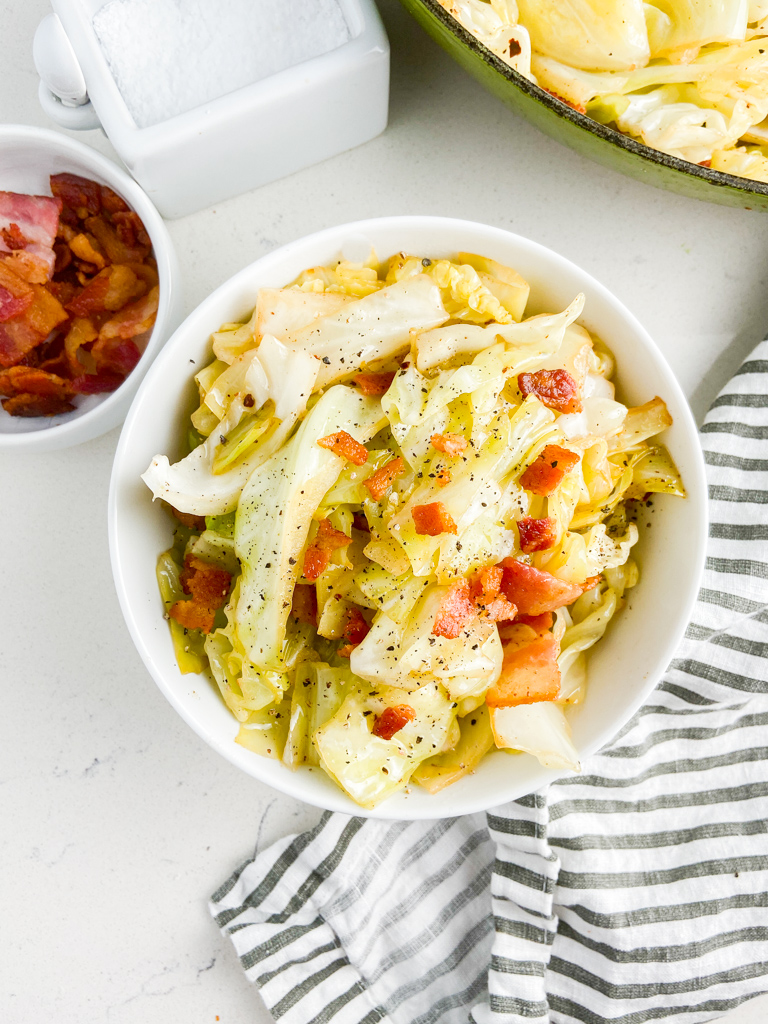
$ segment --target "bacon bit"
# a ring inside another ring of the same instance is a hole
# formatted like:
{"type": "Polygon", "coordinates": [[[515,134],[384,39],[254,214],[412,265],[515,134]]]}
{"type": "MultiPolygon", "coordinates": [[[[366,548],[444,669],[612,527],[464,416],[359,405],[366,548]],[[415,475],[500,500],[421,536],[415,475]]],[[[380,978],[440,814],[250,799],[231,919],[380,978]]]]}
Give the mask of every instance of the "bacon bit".
{"type": "Polygon", "coordinates": [[[591,577],[587,578],[582,585],[582,592],[586,592],[594,588],[600,581],[602,577],[598,573],[598,575],[591,577]]]}
{"type": "Polygon", "coordinates": [[[525,553],[530,553],[551,548],[556,540],[556,522],[554,518],[548,517],[538,519],[526,516],[517,523],[519,533],[521,550],[525,553]]]}
{"type": "Polygon", "coordinates": [[[118,337],[128,339],[147,332],[154,326],[158,307],[159,289],[154,286],[146,296],[124,307],[100,329],[100,338],[118,337]]]}
{"type": "Polygon", "coordinates": [[[698,165],[704,167],[710,168],[711,166],[711,159],[709,160],[700,161],[698,165]]]}
{"type": "Polygon", "coordinates": [[[460,636],[465,625],[477,614],[475,606],[472,600],[470,582],[465,579],[459,579],[451,585],[442,600],[435,619],[432,634],[450,639],[455,639],[460,636]]]}
{"type": "Polygon", "coordinates": [[[454,458],[462,454],[466,448],[468,443],[464,436],[458,433],[449,433],[443,434],[436,434],[431,437],[431,444],[437,450],[454,458]]]}
{"type": "Polygon", "coordinates": [[[557,699],[560,691],[561,678],[557,660],[560,644],[550,632],[520,646],[512,645],[505,646],[501,675],[496,683],[490,687],[485,698],[489,707],[507,707],[557,699]]]}
{"type": "Polygon", "coordinates": [[[332,527],[328,518],[319,521],[317,535],[306,551],[304,560],[303,574],[306,579],[315,582],[330,564],[331,551],[347,546],[351,541],[350,537],[332,527]]]}
{"type": "Polygon", "coordinates": [[[523,473],[520,478],[520,483],[526,490],[541,496],[548,496],[558,487],[564,477],[579,461],[579,457],[574,453],[557,445],[547,445],[542,451],[538,457],[523,473]]]}
{"type": "Polygon", "coordinates": [[[418,535],[438,536],[444,533],[458,534],[457,526],[442,501],[412,506],[412,516],[415,526],[415,530],[418,535]]]}
{"type": "Polygon", "coordinates": [[[552,612],[545,612],[537,615],[518,615],[517,622],[529,626],[538,633],[542,633],[551,629],[554,621],[552,612]]]}
{"type": "Polygon", "coordinates": [[[94,181],[69,173],[61,173],[50,176],[50,185],[53,195],[59,199],[76,213],[79,218],[83,219],[90,215],[99,213],[101,209],[101,187],[94,181]]]}
{"type": "Polygon", "coordinates": [[[360,531],[370,533],[370,526],[364,514],[360,513],[354,513],[353,518],[353,527],[360,531]]]}
{"type": "Polygon", "coordinates": [[[386,708],[375,720],[372,731],[374,736],[389,740],[406,725],[415,719],[415,711],[411,706],[404,704],[386,708]]]}
{"type": "Polygon", "coordinates": [[[72,411],[74,407],[68,400],[52,395],[42,395],[27,393],[24,393],[2,400],[2,406],[8,414],[16,416],[25,417],[52,416],[72,411]]]}
{"type": "Polygon", "coordinates": [[[81,232],[74,237],[69,243],[69,248],[71,252],[81,260],[91,264],[99,270],[105,269],[106,264],[106,260],[104,256],[96,247],[96,241],[93,237],[81,232]]]}
{"type": "MultiPolygon", "coordinates": [[[[87,217],[84,222],[86,230],[94,236],[101,250],[111,263],[126,264],[140,261],[148,255],[149,247],[137,239],[135,244],[130,244],[133,239],[133,233],[129,234],[123,229],[119,230],[109,222],[104,215],[100,215],[87,217]]],[[[126,217],[125,213],[118,213],[111,215],[116,226],[120,217],[126,217]]]]}
{"type": "Polygon", "coordinates": [[[348,620],[343,632],[343,637],[348,640],[350,644],[356,646],[363,640],[370,630],[370,626],[365,619],[359,609],[353,608],[348,611],[348,620]]]}
{"type": "Polygon", "coordinates": [[[125,376],[108,370],[104,370],[93,374],[86,373],[74,378],[72,382],[73,390],[79,394],[100,394],[113,392],[123,384],[125,376]]]}
{"type": "Polygon", "coordinates": [[[330,563],[331,553],[329,550],[323,550],[313,544],[306,550],[303,567],[303,576],[314,583],[327,568],[330,563]]]}
{"type": "Polygon", "coordinates": [[[392,459],[373,473],[364,483],[375,501],[379,502],[397,477],[401,476],[405,471],[404,460],[400,457],[392,459]]]}
{"type": "Polygon", "coordinates": [[[397,372],[394,371],[390,372],[381,372],[361,373],[356,375],[353,380],[360,390],[363,395],[370,396],[380,396],[386,393],[391,385],[397,372]]]}
{"type": "Polygon", "coordinates": [[[540,570],[514,558],[506,558],[501,563],[504,569],[504,576],[501,590],[508,600],[516,605],[521,614],[536,616],[570,604],[582,594],[582,587],[559,579],[544,570],[540,570]]]}
{"type": "Polygon", "coordinates": [[[482,603],[478,604],[478,611],[481,616],[496,622],[506,622],[513,621],[517,614],[517,607],[506,599],[503,595],[485,604],[482,603]]]}
{"type": "Polygon", "coordinates": [[[23,249],[27,246],[28,241],[25,237],[16,223],[12,222],[9,227],[0,229],[0,235],[10,251],[23,249]]]}
{"type": "Polygon", "coordinates": [[[138,362],[141,356],[138,346],[131,340],[123,340],[119,338],[104,338],[100,336],[98,340],[91,350],[96,365],[99,370],[110,371],[124,377],[128,375],[138,362]]]}
{"type": "Polygon", "coordinates": [[[523,396],[527,396],[533,393],[547,407],[563,413],[576,413],[581,412],[583,407],[580,399],[578,387],[573,377],[564,369],[557,369],[551,370],[544,369],[531,373],[523,373],[518,376],[518,387],[523,396]]]}
{"type": "Polygon", "coordinates": [[[90,313],[108,310],[114,312],[122,309],[131,301],[139,297],[144,290],[144,284],[139,282],[136,276],[130,268],[120,265],[113,265],[98,272],[69,304],[67,309],[76,316],[84,317],[90,313]]]}
{"type": "Polygon", "coordinates": [[[315,586],[297,584],[294,589],[292,600],[291,616],[299,622],[308,624],[316,628],[317,624],[317,598],[315,586]]]}
{"type": "Polygon", "coordinates": [[[78,376],[82,374],[84,365],[78,358],[78,352],[83,346],[92,344],[98,338],[98,332],[89,319],[83,318],[77,318],[73,320],[64,342],[65,351],[70,370],[74,375],[78,376]]]}
{"type": "Polygon", "coordinates": [[[205,517],[194,514],[181,511],[170,505],[168,507],[173,516],[184,526],[202,533],[206,528],[206,522],[205,517]]]}
{"type": "Polygon", "coordinates": [[[491,566],[483,569],[478,572],[472,584],[472,592],[474,597],[481,597],[486,601],[491,600],[499,594],[503,579],[503,568],[499,566],[491,566]]]}
{"type": "Polygon", "coordinates": [[[180,575],[180,583],[185,594],[191,595],[191,600],[176,602],[168,611],[169,616],[188,629],[197,629],[206,634],[211,632],[214,624],[215,612],[226,603],[231,585],[231,574],[193,555],[185,557],[184,568],[180,575]]]}
{"type": "Polygon", "coordinates": [[[17,296],[4,286],[0,285],[0,322],[4,322],[17,317],[24,313],[31,306],[33,299],[33,294],[31,288],[28,293],[17,296]]]}
{"type": "Polygon", "coordinates": [[[366,464],[369,454],[367,449],[347,432],[342,430],[317,440],[318,445],[333,452],[339,456],[358,466],[366,464]]]}
{"type": "Polygon", "coordinates": [[[438,471],[436,478],[436,483],[441,487],[448,485],[451,481],[451,471],[445,467],[438,471]]]}
{"type": "Polygon", "coordinates": [[[67,400],[72,396],[71,384],[59,376],[40,369],[18,365],[0,372],[0,395],[14,397],[22,394],[52,397],[67,400]]]}

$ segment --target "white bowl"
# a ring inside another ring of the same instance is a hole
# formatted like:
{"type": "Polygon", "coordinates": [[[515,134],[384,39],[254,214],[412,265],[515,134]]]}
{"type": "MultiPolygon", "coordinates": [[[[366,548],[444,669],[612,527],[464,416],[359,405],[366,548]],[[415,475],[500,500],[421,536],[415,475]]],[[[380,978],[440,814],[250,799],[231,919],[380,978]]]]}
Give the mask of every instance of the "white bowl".
{"type": "Polygon", "coordinates": [[[531,284],[531,300],[527,313],[562,310],[581,290],[587,298],[582,323],[612,347],[617,359],[617,376],[626,400],[637,405],[659,394],[665,400],[675,422],[663,437],[684,478],[688,499],[655,498],[652,530],[643,529],[638,551],[642,579],[590,658],[587,700],[571,714],[574,743],[583,757],[609,742],[654,689],[683,635],[699,586],[706,542],[706,482],[696,427],[681,389],[652,340],[631,314],[597,281],[562,257],[533,242],[494,227],[454,219],[412,216],[375,219],[333,228],[289,244],[247,267],[211,294],[182,324],[148,373],[125,422],[114,464],[109,501],[109,530],[113,572],[120,601],[131,635],[150,673],[176,710],[208,744],[250,775],[309,804],[376,818],[427,819],[458,815],[488,808],[531,792],[556,778],[558,773],[542,768],[533,757],[496,752],[486,757],[475,773],[433,796],[416,786],[397,794],[372,811],[361,810],[319,769],[303,768],[294,773],[280,763],[256,755],[233,742],[239,727],[207,677],[179,674],[155,579],[156,556],[171,545],[171,522],[139,478],[157,452],[178,455],[186,417],[197,403],[192,374],[211,360],[209,335],[224,322],[248,318],[260,288],[286,285],[304,268],[329,262],[351,247],[364,250],[370,241],[381,259],[401,249],[433,257],[473,250],[515,267],[531,284]]]}
{"type": "Polygon", "coordinates": [[[0,190],[50,196],[49,175],[56,173],[74,173],[108,186],[118,193],[141,218],[150,237],[158,267],[160,295],[156,323],[139,362],[120,387],[110,394],[81,397],[75,411],[53,417],[12,417],[0,407],[0,448],[43,452],[69,447],[97,437],[121,423],[144,375],[165,341],[179,322],[181,315],[178,263],[169,234],[162,219],[142,189],[123,171],[102,155],[86,146],[56,132],[27,126],[0,125],[0,190]]]}

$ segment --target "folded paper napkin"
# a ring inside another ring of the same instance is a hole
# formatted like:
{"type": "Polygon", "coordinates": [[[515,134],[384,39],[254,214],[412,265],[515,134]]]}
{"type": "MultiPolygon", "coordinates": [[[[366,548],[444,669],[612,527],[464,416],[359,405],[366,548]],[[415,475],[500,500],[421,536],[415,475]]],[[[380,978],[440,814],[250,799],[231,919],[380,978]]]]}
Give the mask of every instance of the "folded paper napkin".
{"type": "Polygon", "coordinates": [[[689,1023],[711,1020],[768,988],[768,460],[768,342],[762,342],[713,404],[700,434],[708,467],[711,527],[706,573],[692,623],[660,686],[611,746],[585,761],[583,774],[486,813],[435,822],[378,821],[327,813],[313,831],[279,841],[244,865],[212,896],[211,911],[276,1020],[290,1024],[507,1024],[640,1023],[673,1018],[689,1023]]]}

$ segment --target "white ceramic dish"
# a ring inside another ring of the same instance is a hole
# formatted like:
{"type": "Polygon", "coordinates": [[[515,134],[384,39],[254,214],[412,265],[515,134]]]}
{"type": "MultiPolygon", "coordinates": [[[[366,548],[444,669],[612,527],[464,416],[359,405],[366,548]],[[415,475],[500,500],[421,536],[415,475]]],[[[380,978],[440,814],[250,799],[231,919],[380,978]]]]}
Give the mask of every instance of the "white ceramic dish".
{"type": "Polygon", "coordinates": [[[76,411],[53,417],[11,417],[0,406],[0,448],[30,451],[49,451],[72,446],[97,437],[121,423],[142,378],[163,344],[180,320],[181,313],[178,264],[172,242],[162,219],[141,188],[112,162],[90,148],[58,133],[28,126],[0,125],[0,190],[50,196],[49,176],[55,173],[74,173],[108,186],[118,193],[141,218],[151,239],[159,275],[160,301],[155,325],[140,361],[122,385],[112,394],[82,397],[76,411]]]}
{"type": "Polygon", "coordinates": [[[53,12],[41,24],[34,54],[41,79],[39,95],[43,109],[58,125],[76,130],[102,127],[123,161],[166,218],[180,217],[292,173],[368,141],[383,131],[387,123],[389,87],[389,43],[374,0],[339,0],[350,31],[350,39],[340,47],[147,128],[139,128],[131,116],[112,75],[93,26],[93,16],[107,0],[52,0],[53,12]]]}
{"type": "Polygon", "coordinates": [[[155,579],[156,556],[170,545],[172,529],[168,515],[153,503],[140,476],[156,453],[178,454],[186,416],[197,404],[193,373],[211,360],[209,336],[222,322],[248,318],[260,287],[286,285],[302,270],[372,244],[381,259],[401,249],[434,257],[466,250],[485,254],[515,267],[531,283],[531,301],[526,314],[563,309],[580,290],[587,296],[583,322],[614,350],[624,399],[635,405],[659,394],[666,402],[675,421],[664,437],[688,488],[688,499],[656,498],[651,529],[643,529],[638,551],[642,580],[590,659],[588,698],[571,716],[575,746],[584,757],[609,742],[654,689],[684,632],[698,589],[706,541],[706,483],[696,427],[678,384],[652,340],[637,321],[603,286],[565,259],[535,243],[490,226],[444,218],[395,216],[332,228],[285,246],[251,265],[216,290],[181,325],[146,377],[126,420],[114,463],[109,502],[109,535],[114,578],[127,625],[146,666],[171,704],[205,741],[249,775],[305,802],[334,810],[380,818],[427,819],[458,815],[492,807],[530,792],[555,779],[557,773],[543,769],[532,756],[493,752],[474,773],[433,797],[415,785],[372,811],[362,811],[319,769],[304,768],[294,773],[278,762],[262,758],[234,743],[238,726],[207,677],[179,674],[155,579]]]}

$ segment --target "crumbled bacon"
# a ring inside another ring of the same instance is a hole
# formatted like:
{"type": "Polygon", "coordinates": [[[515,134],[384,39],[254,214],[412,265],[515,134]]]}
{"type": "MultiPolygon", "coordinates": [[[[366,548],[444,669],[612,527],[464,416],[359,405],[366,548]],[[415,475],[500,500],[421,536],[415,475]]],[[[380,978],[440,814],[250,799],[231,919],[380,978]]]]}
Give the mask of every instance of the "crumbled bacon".
{"type": "Polygon", "coordinates": [[[154,324],[159,302],[159,291],[156,286],[145,296],[130,304],[125,306],[103,325],[100,331],[100,338],[119,337],[125,339],[129,339],[149,331],[154,324]]]}
{"type": "Polygon", "coordinates": [[[477,573],[472,584],[472,592],[474,597],[481,598],[485,601],[489,601],[496,597],[499,593],[503,579],[503,569],[499,566],[495,565],[484,568],[477,573]]]}
{"type": "Polygon", "coordinates": [[[74,407],[68,400],[54,395],[44,395],[29,393],[23,393],[2,400],[2,406],[9,415],[24,417],[53,416],[72,411],[74,407]]]}
{"type": "Polygon", "coordinates": [[[521,393],[525,396],[533,393],[547,407],[563,413],[581,413],[582,407],[578,386],[570,373],[564,369],[557,369],[551,370],[543,369],[532,373],[523,373],[518,376],[518,386],[521,393]]]}
{"type": "Polygon", "coordinates": [[[496,622],[506,622],[514,620],[517,614],[517,607],[503,595],[486,602],[479,601],[477,605],[479,614],[483,617],[496,622]]]}
{"type": "Polygon", "coordinates": [[[396,373],[394,372],[379,372],[359,373],[352,379],[363,395],[370,396],[380,396],[386,393],[391,385],[396,373]]]}
{"type": "Polygon", "coordinates": [[[193,555],[185,557],[184,568],[180,575],[180,582],[184,593],[190,595],[191,599],[177,601],[168,611],[169,616],[188,629],[198,629],[204,633],[210,633],[214,624],[215,612],[226,603],[231,585],[231,575],[224,570],[193,555]]]}
{"type": "Polygon", "coordinates": [[[313,582],[323,573],[330,563],[332,551],[346,546],[351,542],[351,538],[341,531],[336,530],[327,518],[319,521],[317,534],[305,553],[303,572],[305,578],[313,582]]]}
{"type": "Polygon", "coordinates": [[[124,381],[124,375],[106,369],[95,373],[84,373],[72,379],[73,390],[78,394],[101,394],[115,391],[124,381]]]}
{"type": "Polygon", "coordinates": [[[579,461],[579,457],[574,453],[557,445],[547,445],[533,463],[529,465],[520,478],[520,483],[526,490],[541,496],[548,496],[558,487],[564,477],[579,461]]]}
{"type": "Polygon", "coordinates": [[[557,536],[555,519],[550,517],[536,519],[531,517],[525,517],[517,522],[521,549],[525,554],[548,549],[554,545],[557,536]]]}
{"type": "Polygon", "coordinates": [[[170,505],[166,506],[178,522],[190,529],[200,532],[206,530],[206,522],[205,517],[194,514],[181,511],[170,505]]]}
{"type": "Polygon", "coordinates": [[[292,599],[291,616],[299,622],[308,624],[316,628],[317,624],[317,598],[315,586],[297,584],[294,590],[292,599]]]}
{"type": "Polygon", "coordinates": [[[372,731],[377,737],[389,740],[406,725],[415,719],[415,711],[411,706],[405,704],[388,707],[375,719],[372,731]]]}
{"type": "Polygon", "coordinates": [[[25,238],[19,227],[15,222],[11,222],[9,226],[0,229],[0,235],[10,251],[24,249],[27,245],[29,240],[25,238]]]}
{"type": "Polygon", "coordinates": [[[432,435],[431,440],[432,447],[441,452],[455,458],[462,454],[467,447],[468,442],[464,436],[458,433],[449,433],[432,435]]]}
{"type": "Polygon", "coordinates": [[[436,481],[439,487],[447,486],[451,481],[451,471],[447,467],[443,467],[436,475],[436,481]]]}
{"type": "Polygon", "coordinates": [[[41,396],[54,397],[66,400],[72,397],[72,390],[69,382],[56,375],[39,368],[17,365],[4,370],[0,371],[0,395],[8,397],[14,397],[21,394],[32,394],[41,396]]]}
{"type": "Polygon", "coordinates": [[[16,318],[25,312],[33,302],[33,293],[30,287],[28,292],[18,295],[14,295],[9,289],[4,286],[0,285],[0,322],[4,322],[16,318]]]}
{"type": "Polygon", "coordinates": [[[501,562],[504,572],[501,590],[510,602],[516,605],[520,614],[536,616],[570,604],[583,593],[581,586],[563,581],[543,570],[539,570],[515,558],[507,558],[501,562]]]}
{"type": "Polygon", "coordinates": [[[364,483],[375,501],[380,501],[392,484],[394,480],[405,472],[405,466],[404,461],[400,456],[391,460],[372,474],[364,483]]]}
{"type": "Polygon", "coordinates": [[[490,686],[486,695],[486,702],[489,707],[506,707],[539,702],[556,700],[560,690],[561,677],[557,659],[559,652],[559,643],[551,632],[519,645],[513,643],[505,645],[501,673],[498,680],[490,686]]]}
{"type": "Polygon", "coordinates": [[[95,182],[77,175],[68,173],[60,173],[50,176],[50,185],[52,194],[73,210],[79,219],[84,219],[90,215],[97,214],[101,211],[101,187],[95,182]]]}
{"type": "Polygon", "coordinates": [[[519,614],[516,621],[522,624],[529,626],[538,633],[544,632],[552,628],[553,622],[553,617],[552,612],[544,612],[537,615],[533,615],[519,614]]]}
{"type": "Polygon", "coordinates": [[[415,530],[418,535],[437,536],[445,533],[458,534],[457,526],[442,501],[412,506],[412,516],[415,526],[415,530]]]}
{"type": "Polygon", "coordinates": [[[360,466],[367,462],[369,453],[365,446],[353,438],[347,431],[342,430],[317,440],[317,444],[356,465],[360,466]]]}
{"type": "Polygon", "coordinates": [[[477,613],[472,597],[470,583],[465,579],[459,579],[451,585],[442,600],[435,619],[432,632],[434,635],[452,639],[459,637],[464,627],[477,613]]]}
{"type": "Polygon", "coordinates": [[[370,630],[370,626],[365,619],[359,609],[353,607],[348,613],[348,619],[342,635],[348,642],[354,646],[358,645],[363,640],[370,630]]]}

